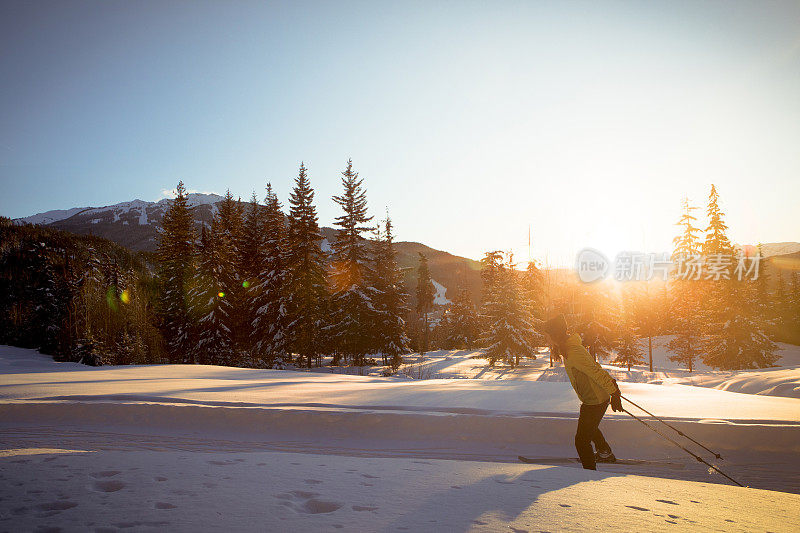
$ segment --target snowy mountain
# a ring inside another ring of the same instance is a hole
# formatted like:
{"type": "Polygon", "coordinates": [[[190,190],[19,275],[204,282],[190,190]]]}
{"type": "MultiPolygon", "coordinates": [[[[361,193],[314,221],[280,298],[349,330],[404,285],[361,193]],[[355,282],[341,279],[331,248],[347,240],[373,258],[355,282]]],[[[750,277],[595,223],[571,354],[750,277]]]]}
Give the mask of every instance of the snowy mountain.
{"type": "MultiPolygon", "coordinates": [[[[45,225],[74,233],[99,236],[113,241],[135,251],[155,251],[157,244],[157,235],[163,218],[173,199],[163,199],[157,202],[152,202],[136,199],[131,201],[102,207],[89,207],[50,211],[15,220],[15,222],[45,225]]],[[[194,209],[195,218],[199,227],[201,222],[209,223],[215,211],[215,204],[224,198],[216,194],[190,193],[187,200],[194,209]]]]}

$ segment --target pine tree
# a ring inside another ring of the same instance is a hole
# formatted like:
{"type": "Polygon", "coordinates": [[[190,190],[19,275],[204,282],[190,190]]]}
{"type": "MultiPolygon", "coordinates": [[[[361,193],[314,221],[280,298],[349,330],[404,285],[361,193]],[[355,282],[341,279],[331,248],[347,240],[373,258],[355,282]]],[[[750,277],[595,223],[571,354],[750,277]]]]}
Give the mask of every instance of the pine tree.
{"type": "Polygon", "coordinates": [[[265,249],[264,239],[266,234],[265,225],[266,209],[258,203],[257,196],[254,192],[247,206],[238,244],[238,265],[237,272],[242,284],[236,289],[240,291],[241,316],[239,326],[241,330],[239,339],[241,348],[249,357],[251,366],[255,364],[257,339],[252,328],[260,307],[257,296],[257,288],[265,259],[264,253],[265,249]]]}
{"type": "Polygon", "coordinates": [[[649,371],[653,373],[653,356],[652,339],[660,333],[663,320],[660,315],[658,305],[659,301],[658,294],[650,285],[650,283],[646,282],[640,286],[635,288],[630,295],[629,306],[629,311],[630,319],[636,332],[643,337],[647,337],[648,341],[648,361],[649,371]]]}
{"type": "Polygon", "coordinates": [[[177,195],[164,216],[157,254],[161,287],[160,307],[163,318],[164,335],[173,361],[177,360],[184,361],[191,345],[187,301],[187,296],[193,272],[192,262],[195,237],[193,217],[187,201],[184,185],[181,180],[176,187],[177,195]]]}
{"type": "Polygon", "coordinates": [[[288,302],[287,295],[286,248],[287,244],[285,223],[281,205],[270,184],[267,184],[266,206],[263,223],[263,245],[261,270],[257,277],[258,281],[254,288],[254,299],[255,315],[252,322],[252,337],[255,351],[263,360],[263,365],[271,368],[282,365],[287,356],[287,339],[286,335],[288,302]]]}
{"type": "Polygon", "coordinates": [[[477,311],[467,288],[462,286],[459,289],[455,299],[446,312],[445,317],[445,344],[448,348],[465,349],[469,349],[473,348],[477,340],[479,333],[479,321],[477,311]]]}
{"type": "Polygon", "coordinates": [[[767,333],[768,325],[758,305],[755,283],[749,279],[733,279],[718,283],[725,286],[727,295],[725,306],[717,310],[704,346],[703,363],[719,369],[733,370],[769,367],[777,361],[778,357],[775,353],[776,347],[767,333]]]}
{"type": "Polygon", "coordinates": [[[693,213],[697,208],[689,204],[688,198],[684,198],[682,202],[682,213],[679,221],[677,225],[682,228],[682,233],[673,239],[674,249],[673,254],[673,258],[688,258],[701,252],[698,234],[701,230],[694,225],[697,220],[693,213]]]}
{"type": "Polygon", "coordinates": [[[426,256],[418,251],[420,264],[417,271],[418,277],[416,291],[416,310],[418,314],[423,316],[423,337],[422,350],[423,355],[428,351],[429,345],[429,314],[433,309],[435,290],[431,277],[426,256]]]}
{"type": "MultiPolygon", "coordinates": [[[[685,364],[690,372],[693,370],[695,360],[700,356],[703,327],[701,308],[703,289],[701,282],[689,279],[675,279],[671,284],[671,291],[670,312],[675,335],[667,344],[668,349],[675,353],[669,360],[685,364]]],[[[682,228],[682,232],[673,241],[675,247],[672,255],[673,260],[681,261],[700,254],[702,247],[697,234],[699,229],[694,226],[696,219],[691,212],[697,208],[689,205],[688,199],[684,199],[682,216],[677,225],[682,228]]]]}
{"type": "Polygon", "coordinates": [[[500,252],[488,252],[482,261],[484,278],[484,300],[482,308],[482,315],[486,328],[481,338],[486,356],[492,367],[500,359],[513,367],[518,366],[521,357],[530,357],[536,354],[536,342],[540,336],[533,326],[533,319],[528,306],[523,300],[519,275],[514,269],[513,257],[509,253],[504,262],[500,252]]]}
{"type": "Polygon", "coordinates": [[[626,366],[629,372],[632,366],[644,363],[645,362],[642,356],[642,349],[635,334],[635,329],[629,324],[623,324],[615,342],[615,357],[612,361],[613,365],[626,366]]]}
{"type": "Polygon", "coordinates": [[[709,219],[709,223],[706,232],[705,241],[703,242],[702,251],[706,257],[718,254],[731,255],[734,250],[727,236],[726,232],[728,228],[724,221],[724,215],[719,206],[719,195],[714,185],[712,184],[708,202],[707,215],[709,219]]]}
{"type": "Polygon", "coordinates": [[[225,292],[225,271],[226,251],[220,248],[218,238],[223,234],[217,227],[208,232],[203,225],[201,232],[201,237],[198,253],[197,267],[194,282],[190,292],[191,314],[197,326],[196,344],[193,350],[194,362],[208,364],[229,365],[234,362],[234,349],[231,329],[230,329],[232,309],[230,295],[225,292]]]}
{"type": "Polygon", "coordinates": [[[365,226],[373,217],[367,215],[366,193],[363,187],[363,181],[353,169],[352,160],[348,160],[346,169],[342,174],[341,184],[344,190],[340,196],[334,196],[333,200],[343,209],[344,214],[337,217],[334,224],[340,228],[336,240],[332,245],[333,259],[331,272],[332,306],[331,328],[332,340],[339,353],[350,359],[353,364],[363,366],[366,353],[376,344],[370,337],[370,325],[375,321],[375,289],[368,284],[371,278],[370,255],[367,240],[361,235],[373,228],[365,226]]]}
{"type": "Polygon", "coordinates": [[[246,313],[246,295],[242,284],[245,279],[243,275],[243,256],[242,250],[243,240],[243,206],[240,200],[235,200],[228,189],[223,199],[218,204],[218,210],[212,223],[213,245],[219,270],[219,280],[222,292],[226,293],[226,300],[230,306],[230,312],[225,318],[227,327],[230,331],[232,347],[236,355],[232,364],[237,365],[245,364],[239,355],[241,348],[246,345],[246,340],[249,335],[249,330],[246,313]]]}
{"type": "Polygon", "coordinates": [[[378,237],[375,243],[373,278],[372,286],[375,291],[374,303],[375,307],[373,333],[376,340],[375,349],[382,354],[384,366],[388,364],[395,372],[402,363],[402,354],[409,352],[409,339],[406,334],[404,317],[408,311],[406,304],[408,297],[403,282],[403,275],[397,263],[393,242],[392,223],[387,213],[382,232],[378,231],[378,237]]]}
{"type": "Polygon", "coordinates": [[[546,338],[540,331],[543,322],[544,314],[544,294],[542,277],[542,273],[534,261],[529,261],[527,268],[520,276],[521,294],[523,303],[534,327],[535,334],[531,340],[538,346],[546,343],[546,338]]]}
{"type": "Polygon", "coordinates": [[[320,247],[321,236],[316,212],[313,202],[314,192],[307,177],[305,165],[301,163],[299,174],[295,181],[295,186],[290,197],[290,211],[288,217],[288,231],[286,261],[287,281],[287,305],[289,321],[287,325],[287,332],[291,348],[310,367],[321,352],[323,345],[323,330],[325,313],[327,309],[328,291],[325,269],[325,257],[320,247]]]}

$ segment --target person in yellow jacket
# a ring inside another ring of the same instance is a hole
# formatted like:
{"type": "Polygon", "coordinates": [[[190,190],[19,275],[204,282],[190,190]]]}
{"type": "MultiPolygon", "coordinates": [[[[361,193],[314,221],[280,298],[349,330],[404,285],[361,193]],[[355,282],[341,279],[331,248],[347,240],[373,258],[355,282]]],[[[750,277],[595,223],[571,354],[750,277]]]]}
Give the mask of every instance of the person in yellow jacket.
{"type": "Polygon", "coordinates": [[[562,314],[545,322],[544,330],[561,353],[570,383],[581,401],[577,431],[575,437],[575,446],[584,469],[596,470],[596,462],[615,462],[616,458],[598,427],[610,403],[614,411],[622,411],[621,393],[615,381],[594,359],[583,345],[580,337],[577,333],[569,334],[566,321],[562,314]],[[598,453],[591,448],[593,442],[598,453]]]}

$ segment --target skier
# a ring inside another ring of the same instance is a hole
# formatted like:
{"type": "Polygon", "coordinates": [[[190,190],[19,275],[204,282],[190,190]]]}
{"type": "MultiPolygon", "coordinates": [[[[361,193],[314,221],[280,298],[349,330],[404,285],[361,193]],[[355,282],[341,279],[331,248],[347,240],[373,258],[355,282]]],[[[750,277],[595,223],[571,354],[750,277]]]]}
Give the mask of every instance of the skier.
{"type": "Polygon", "coordinates": [[[575,446],[584,469],[596,470],[596,462],[614,463],[616,459],[610,447],[599,429],[599,425],[610,402],[614,411],[622,411],[621,393],[615,381],[594,359],[582,344],[580,336],[576,333],[569,335],[566,320],[562,314],[545,322],[543,328],[562,355],[566,371],[572,386],[581,401],[577,431],[575,437],[575,446]],[[597,449],[596,456],[592,448],[592,441],[597,449]]]}

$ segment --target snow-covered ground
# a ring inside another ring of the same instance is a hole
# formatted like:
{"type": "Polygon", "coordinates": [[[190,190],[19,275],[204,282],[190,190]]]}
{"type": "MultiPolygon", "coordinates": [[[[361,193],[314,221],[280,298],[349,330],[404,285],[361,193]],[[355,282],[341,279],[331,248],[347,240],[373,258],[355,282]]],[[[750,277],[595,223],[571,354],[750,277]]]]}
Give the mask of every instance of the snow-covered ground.
{"type": "Polygon", "coordinates": [[[620,382],[624,395],[653,411],[724,456],[718,466],[751,488],[736,488],[625,414],[608,414],[601,427],[619,457],[651,460],[645,465],[601,465],[598,474],[569,466],[521,465],[516,456],[574,457],[573,439],[578,401],[543,356],[514,371],[501,367],[491,370],[469,352],[434,353],[411,365],[424,375],[426,367],[442,379],[415,379],[185,365],[98,367],[56,362],[31,350],[0,346],[0,485],[0,530],[28,530],[56,526],[68,531],[169,530],[193,531],[218,529],[291,531],[341,528],[355,531],[573,530],[597,529],[660,530],[677,526],[698,529],[797,531],[800,495],[800,399],[689,386],[661,378],[660,383],[620,382]]]}
{"type": "MultiPolygon", "coordinates": [[[[602,362],[604,367],[620,382],[658,384],[683,384],[714,388],[734,392],[800,398],[800,346],[778,343],[779,360],[774,368],[745,371],[714,371],[698,360],[692,372],[669,359],[670,353],[665,347],[671,336],[661,336],[653,339],[653,351],[654,371],[650,373],[647,364],[635,366],[630,370],[602,362]]],[[[409,362],[404,371],[415,378],[454,378],[547,381],[567,381],[567,377],[561,365],[550,366],[548,353],[544,351],[535,359],[524,359],[521,367],[513,369],[500,363],[494,368],[490,368],[480,351],[442,351],[426,353],[424,358],[418,356],[407,358],[409,362]]],[[[647,343],[642,341],[642,349],[647,360],[647,343]]]]}
{"type": "Polygon", "coordinates": [[[462,461],[371,458],[267,452],[111,451],[11,450],[3,458],[0,528],[33,531],[55,524],[66,531],[244,531],[425,531],[448,532],[473,531],[670,531],[691,529],[725,531],[798,531],[799,495],[677,480],[657,479],[606,472],[590,473],[574,468],[462,461]]]}

